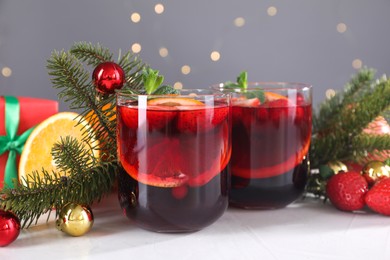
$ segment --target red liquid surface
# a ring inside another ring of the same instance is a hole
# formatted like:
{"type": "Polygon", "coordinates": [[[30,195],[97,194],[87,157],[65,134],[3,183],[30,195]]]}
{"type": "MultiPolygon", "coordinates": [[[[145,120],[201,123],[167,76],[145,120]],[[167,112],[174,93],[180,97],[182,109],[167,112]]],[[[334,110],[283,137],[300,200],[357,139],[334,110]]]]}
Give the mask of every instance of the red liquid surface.
{"type": "Polygon", "coordinates": [[[232,188],[230,192],[230,205],[245,208],[278,208],[286,206],[298,198],[303,192],[306,182],[308,171],[308,154],[311,132],[311,104],[297,104],[285,100],[251,107],[233,106],[232,149],[231,167],[232,173],[232,188]]]}
{"type": "Polygon", "coordinates": [[[144,109],[128,106],[118,106],[118,154],[122,165],[125,171],[119,174],[119,198],[121,206],[127,216],[143,228],[160,232],[181,232],[198,230],[212,223],[222,215],[228,204],[228,178],[226,169],[230,157],[231,149],[229,133],[229,107],[223,106],[197,108],[185,107],[157,107],[144,109]]]}

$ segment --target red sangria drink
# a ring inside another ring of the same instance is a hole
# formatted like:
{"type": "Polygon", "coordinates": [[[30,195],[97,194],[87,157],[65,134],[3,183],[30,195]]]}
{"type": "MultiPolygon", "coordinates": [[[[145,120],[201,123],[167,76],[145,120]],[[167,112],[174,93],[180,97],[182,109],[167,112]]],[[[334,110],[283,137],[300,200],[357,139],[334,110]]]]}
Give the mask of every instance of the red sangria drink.
{"type": "Polygon", "coordinates": [[[117,94],[117,113],[118,127],[117,131],[118,157],[124,170],[119,175],[118,187],[120,204],[125,214],[142,228],[158,232],[185,232],[199,230],[211,224],[219,218],[227,208],[229,181],[227,167],[231,155],[230,114],[230,96],[225,94],[214,94],[207,90],[182,90],[180,95],[165,95],[161,96],[145,95],[133,95],[117,94]]]}
{"type": "Polygon", "coordinates": [[[303,84],[281,83],[248,83],[248,89],[235,91],[232,98],[232,146],[231,171],[232,175],[230,197],[230,205],[250,209],[268,209],[285,207],[301,196],[304,190],[309,171],[309,162],[308,153],[310,144],[312,123],[311,86],[303,84]]]}

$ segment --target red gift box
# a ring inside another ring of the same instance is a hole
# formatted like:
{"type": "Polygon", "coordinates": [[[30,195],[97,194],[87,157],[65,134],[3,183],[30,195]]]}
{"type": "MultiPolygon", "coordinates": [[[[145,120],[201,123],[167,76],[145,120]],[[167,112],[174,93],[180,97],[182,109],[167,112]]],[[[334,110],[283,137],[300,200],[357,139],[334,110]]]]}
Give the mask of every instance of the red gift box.
{"type": "MultiPolygon", "coordinates": [[[[20,108],[19,119],[19,124],[17,132],[17,135],[20,135],[30,128],[35,126],[47,118],[57,113],[58,113],[58,102],[53,100],[41,99],[25,97],[17,97],[19,104],[20,108]]],[[[6,110],[5,98],[0,96],[0,136],[6,136],[5,121],[5,108],[6,110]]],[[[4,152],[0,157],[0,189],[2,188],[4,183],[5,167],[8,157],[8,152],[4,152]]],[[[19,154],[17,157],[17,165],[19,162],[19,154]]]]}

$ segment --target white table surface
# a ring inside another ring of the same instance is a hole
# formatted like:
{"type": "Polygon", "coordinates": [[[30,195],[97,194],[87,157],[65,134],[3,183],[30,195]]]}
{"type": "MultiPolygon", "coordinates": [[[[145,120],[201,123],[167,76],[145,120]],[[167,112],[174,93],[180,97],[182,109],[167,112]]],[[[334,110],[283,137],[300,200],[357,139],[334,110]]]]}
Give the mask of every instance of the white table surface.
{"type": "Polygon", "coordinates": [[[114,260],[125,259],[135,260],[146,259],[195,259],[199,260],[212,259],[301,259],[352,259],[362,259],[371,260],[390,259],[390,217],[381,216],[374,213],[351,213],[338,211],[330,205],[311,199],[301,200],[283,209],[264,211],[249,211],[231,208],[215,223],[201,231],[193,233],[175,234],[161,234],[143,230],[137,227],[122,214],[115,195],[105,198],[99,205],[92,206],[95,222],[91,231],[82,237],[72,237],[56,230],[54,217],[47,223],[43,217],[39,224],[21,232],[17,240],[6,247],[0,247],[0,260],[25,259],[110,259],[114,260]]]}

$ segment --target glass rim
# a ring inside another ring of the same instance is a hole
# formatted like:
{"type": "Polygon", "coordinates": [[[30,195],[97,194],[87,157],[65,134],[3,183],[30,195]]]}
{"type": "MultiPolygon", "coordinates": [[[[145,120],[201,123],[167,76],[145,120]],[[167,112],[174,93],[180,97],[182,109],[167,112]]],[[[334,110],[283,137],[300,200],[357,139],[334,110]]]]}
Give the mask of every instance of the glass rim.
{"type": "MultiPolygon", "coordinates": [[[[312,84],[299,82],[277,81],[252,81],[247,83],[247,87],[248,86],[245,90],[256,90],[260,89],[265,90],[281,90],[279,91],[293,89],[300,90],[304,90],[306,89],[311,90],[312,88],[312,84]]],[[[226,83],[220,83],[211,85],[212,90],[213,89],[225,91],[228,90],[236,91],[239,90],[239,91],[244,90],[238,87],[236,88],[225,88],[226,83]]]]}
{"type": "Polygon", "coordinates": [[[178,89],[179,92],[186,92],[188,93],[170,94],[146,94],[128,93],[117,91],[116,94],[117,97],[137,97],[142,96],[155,98],[160,97],[173,97],[171,98],[180,97],[225,97],[229,96],[229,93],[224,92],[217,90],[210,89],[204,88],[206,89],[178,89]],[[201,93],[204,92],[206,93],[201,93]]]}

